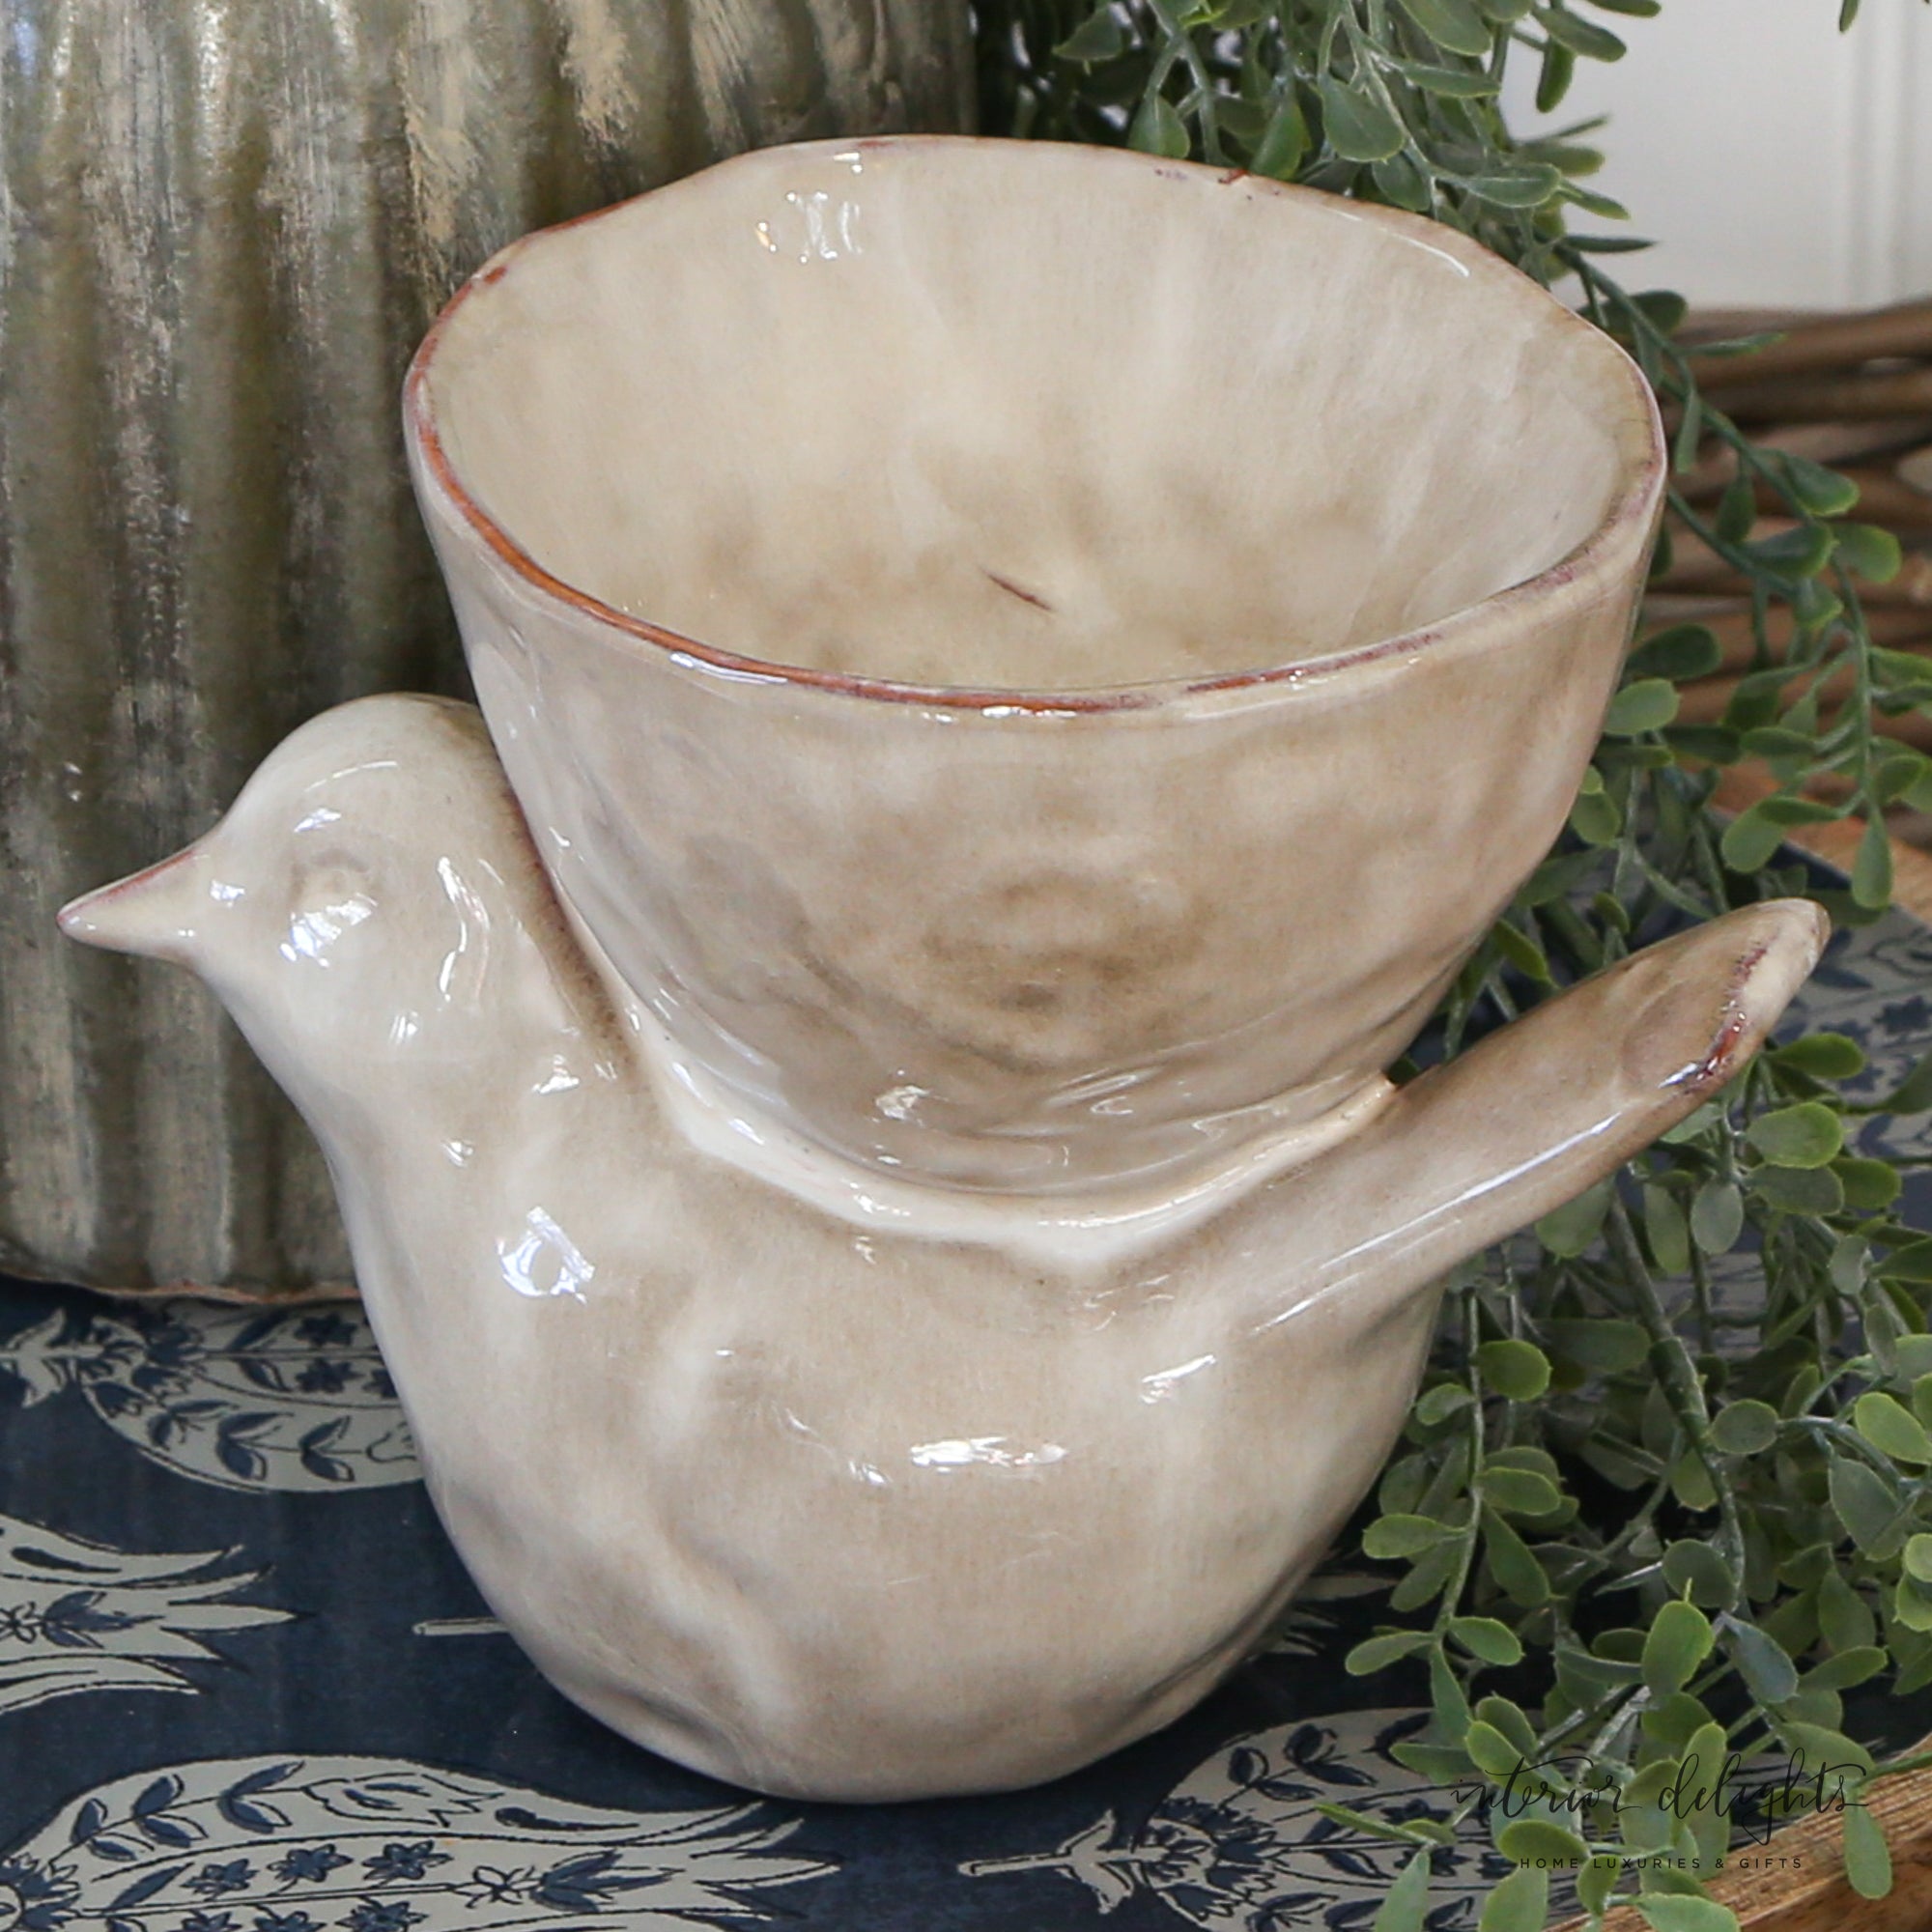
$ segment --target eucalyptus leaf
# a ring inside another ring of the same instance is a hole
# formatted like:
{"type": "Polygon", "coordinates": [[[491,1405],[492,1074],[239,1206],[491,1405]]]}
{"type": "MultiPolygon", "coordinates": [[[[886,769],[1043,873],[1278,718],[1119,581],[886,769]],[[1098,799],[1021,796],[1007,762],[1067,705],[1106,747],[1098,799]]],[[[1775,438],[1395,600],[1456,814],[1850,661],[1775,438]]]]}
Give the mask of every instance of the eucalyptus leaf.
{"type": "Polygon", "coordinates": [[[1886,1670],[1890,1661],[1888,1652],[1881,1646],[1866,1645],[1844,1649],[1805,1672],[1803,1679],[1804,1688],[1841,1690],[1868,1682],[1886,1670]]]}
{"type": "Polygon", "coordinates": [[[1559,5],[1534,8],[1534,18],[1552,42],[1574,54],[1603,61],[1614,61],[1622,58],[1627,49],[1620,37],[1567,11],[1559,5]]]}
{"type": "Polygon", "coordinates": [[[1789,1748],[1804,1752],[1806,1777],[1826,1779],[1827,1799],[1849,1789],[1856,1776],[1869,1776],[1874,1767],[1871,1755],[1865,1747],[1836,1729],[1779,1718],[1776,1723],[1776,1732],[1789,1748]]]}
{"type": "Polygon", "coordinates": [[[1062,59],[1087,64],[1113,59],[1125,49],[1125,37],[1112,7],[1105,1],[1053,50],[1062,59]]]}
{"type": "Polygon", "coordinates": [[[1814,576],[1831,560],[1836,540],[1833,529],[1822,524],[1805,522],[1742,547],[1754,563],[1770,573],[1789,582],[1814,576]]]}
{"type": "Polygon", "coordinates": [[[1800,1676],[1790,1657],[1774,1636],[1756,1625],[1729,1613],[1721,1619],[1725,1644],[1755,1700],[1767,1705],[1782,1705],[1798,1691],[1800,1676]]]}
{"type": "Polygon", "coordinates": [[[1458,1747],[1437,1746],[1419,1740],[1404,1740],[1389,1746],[1389,1754],[1399,1764],[1435,1783],[1450,1785],[1469,1778],[1475,1770],[1466,1753],[1458,1747]]]}
{"type": "Polygon", "coordinates": [[[1688,312],[1688,302],[1682,295],[1670,290],[1652,290],[1639,293],[1632,298],[1633,306],[1642,314],[1659,334],[1665,336],[1673,335],[1682,325],[1688,312]]]}
{"type": "Polygon", "coordinates": [[[1463,1741],[1470,1724],[1470,1711],[1467,1696],[1461,1680],[1450,1666],[1446,1654],[1439,1648],[1432,1648],[1428,1655],[1432,1714],[1431,1732],[1436,1738],[1449,1742],[1463,1741]]]}
{"type": "Polygon", "coordinates": [[[1447,1841],[1452,1834],[1433,1822],[1399,1823],[1334,1803],[1320,1803],[1314,1807],[1321,1815],[1369,1838],[1409,1844],[1435,1845],[1447,1841]],[[1430,1829],[1418,1829],[1418,1825],[1427,1825],[1430,1829]]]}
{"type": "Polygon", "coordinates": [[[1654,1617],[1643,1647],[1642,1669],[1644,1682],[1655,1695],[1679,1690],[1710,1654],[1716,1641],[1713,1627],[1704,1612],[1687,1601],[1673,1600],[1660,1606],[1654,1617]]]}
{"type": "Polygon", "coordinates": [[[1426,1390],[1415,1404],[1415,1417],[1426,1426],[1433,1426],[1446,1420],[1459,1409],[1467,1406],[1473,1399],[1467,1386],[1455,1382],[1441,1382],[1426,1390]]]}
{"type": "Polygon", "coordinates": [[[1932,1632],[1932,1592],[1907,1574],[1899,1578],[1892,1600],[1892,1612],[1895,1623],[1910,1631],[1922,1634],[1932,1632]]]}
{"type": "Polygon", "coordinates": [[[1905,1079],[1880,1104],[1879,1111],[1900,1116],[1916,1115],[1932,1110],[1932,1052],[1928,1052],[1914,1066],[1905,1079]]]}
{"type": "Polygon", "coordinates": [[[1667,1275],[1687,1273],[1691,1265],[1691,1240],[1686,1210],[1672,1192],[1662,1186],[1646,1185],[1642,1193],[1644,1233],[1656,1266],[1667,1275]]]}
{"type": "Polygon", "coordinates": [[[1866,1056],[1857,1041],[1840,1033],[1820,1031],[1775,1049],[1771,1056],[1775,1064],[1801,1071],[1818,1079],[1836,1082],[1852,1078],[1863,1070],[1866,1065],[1866,1056]]]}
{"type": "Polygon", "coordinates": [[[1499,920],[1492,930],[1492,941],[1499,952],[1518,970],[1542,984],[1553,984],[1553,980],[1546,954],[1535,941],[1506,920],[1499,920]]]}
{"type": "Polygon", "coordinates": [[[1510,1514],[1535,1518],[1548,1515],[1559,1507],[1562,1499],[1558,1489],[1544,1476],[1525,1470],[1490,1467],[1485,1470],[1481,1484],[1484,1499],[1494,1508],[1510,1514]]]}
{"type": "Polygon", "coordinates": [[[1600,791],[1580,794],[1572,810],[1570,824],[1578,837],[1593,845],[1612,845],[1622,834],[1624,815],[1611,798],[1600,791]]]}
{"type": "Polygon", "coordinates": [[[1485,1662],[1501,1666],[1509,1666],[1520,1662],[1524,1653],[1521,1639],[1506,1625],[1493,1617],[1466,1615],[1450,1618],[1446,1631],[1452,1639],[1485,1662]]]}
{"type": "Polygon", "coordinates": [[[1728,1180],[1714,1179],[1701,1185],[1693,1201],[1690,1220],[1690,1233],[1697,1247],[1707,1254],[1724,1254],[1737,1244],[1744,1227],[1744,1202],[1740,1190],[1728,1180]]]}
{"type": "Polygon", "coordinates": [[[1444,1524],[1427,1517],[1408,1515],[1392,1515],[1379,1518],[1368,1527],[1363,1538],[1364,1552],[1375,1560],[1399,1560],[1418,1554],[1434,1547],[1451,1533],[1444,1524]]]}
{"type": "Polygon", "coordinates": [[[1385,160],[1402,150],[1406,137],[1404,127],[1372,93],[1350,86],[1326,74],[1317,84],[1322,107],[1324,136],[1330,146],[1344,159],[1363,164],[1385,160]]]}
{"type": "Polygon", "coordinates": [[[1173,158],[1184,158],[1189,152],[1191,143],[1185,128],[1174,106],[1158,94],[1152,94],[1144,99],[1132,121],[1128,135],[1128,145],[1142,152],[1173,158]]]}
{"type": "Polygon", "coordinates": [[[1709,1470],[1702,1457],[1695,1450],[1686,1450],[1671,1465],[1668,1478],[1671,1492],[1686,1510],[1700,1512],[1715,1507],[1717,1498],[1709,1470]]]}
{"type": "Polygon", "coordinates": [[[1552,36],[1546,42],[1535,97],[1536,108],[1543,113],[1551,113],[1566,96],[1574,76],[1576,52],[1552,36]]]}
{"type": "Polygon", "coordinates": [[[1506,1856],[1525,1864],[1541,1860],[1547,1865],[1579,1864],[1588,1855],[1588,1847],[1576,1833],[1546,1819],[1524,1816],[1502,1825],[1494,1833],[1497,1846],[1506,1856]]]}
{"type": "Polygon", "coordinates": [[[1561,1256],[1580,1255],[1590,1247],[1600,1232],[1615,1188],[1612,1180],[1605,1180],[1588,1189],[1562,1208],[1542,1218],[1536,1225],[1537,1236],[1551,1253],[1561,1256]]]}
{"type": "Polygon", "coordinates": [[[1542,1932],[1548,1918],[1549,1883],[1548,1870],[1525,1864],[1504,1878],[1490,1894],[1483,1907],[1477,1932],[1542,1932]]]}
{"type": "Polygon", "coordinates": [[[1719,540],[1735,545],[1749,535],[1757,517],[1755,489],[1751,477],[1741,474],[1733,479],[1723,492],[1713,521],[1713,527],[1719,540]]]}
{"type": "Polygon", "coordinates": [[[1895,1203],[1902,1191],[1902,1178],[1897,1167],[1883,1159],[1849,1156],[1833,1161],[1831,1172],[1837,1178],[1846,1205],[1868,1211],[1882,1209],[1895,1203]]]}
{"type": "Polygon", "coordinates": [[[1674,685],[1665,678],[1647,678],[1626,685],[1613,699],[1603,727],[1605,734],[1611,736],[1631,736],[1660,728],[1675,719],[1680,700],[1674,685]]]}
{"type": "Polygon", "coordinates": [[[1388,1599],[1391,1609],[1403,1614],[1431,1601],[1446,1587],[1457,1569],[1460,1552],[1459,1542],[1446,1539],[1435,1548],[1425,1552],[1391,1591],[1388,1599]]]}
{"type": "Polygon", "coordinates": [[[1656,245],[1655,241],[1634,236],[1574,236],[1569,239],[1569,246],[1578,254],[1586,256],[1598,254],[1610,255],[1640,252],[1656,245]]]}
{"type": "Polygon", "coordinates": [[[1853,1409],[1855,1424],[1861,1435],[1894,1461],[1921,1467],[1932,1463],[1932,1438],[1911,1411],[1889,1395],[1875,1391],[1860,1397],[1853,1409]]]}
{"type": "Polygon", "coordinates": [[[1864,1552],[1880,1559],[1893,1552],[1904,1538],[1898,1527],[1899,1511],[1896,1498],[1881,1478],[1861,1462],[1833,1455],[1829,1463],[1829,1493],[1833,1510],[1848,1533],[1864,1552]]]}
{"type": "Polygon", "coordinates": [[[1405,78],[1429,93],[1460,99],[1485,99],[1492,98],[1499,92],[1500,83],[1487,72],[1410,62],[1400,63],[1399,70],[1405,78]]]}
{"type": "Polygon", "coordinates": [[[1430,1855],[1428,1849],[1419,1849],[1405,1864],[1391,1885],[1372,1923],[1371,1932],[1423,1932],[1428,1898],[1430,1855]]]}
{"type": "Polygon", "coordinates": [[[1723,725],[1674,724],[1664,728],[1663,736],[1666,743],[1680,757],[1720,765],[1735,763],[1740,755],[1740,745],[1736,732],[1723,725]]]}
{"type": "MultiPolygon", "coordinates": [[[[1616,1318],[1552,1320],[1545,1324],[1545,1331],[1552,1348],[1589,1371],[1611,1374],[1626,1372],[1641,1365],[1648,1351],[1648,1338],[1637,1322],[1616,1318]]],[[[1740,1200],[1740,1226],[1743,1208],[1740,1200]]]]}
{"type": "Polygon", "coordinates": [[[1860,488],[1852,479],[1793,452],[1780,452],[1774,460],[1787,489],[1801,509],[1820,517],[1839,517],[1857,505],[1860,488]]]}
{"type": "Polygon", "coordinates": [[[1721,1552],[1712,1543],[1687,1538],[1673,1543],[1665,1551],[1661,1565],[1665,1581],[1675,1594],[1688,1595],[1690,1601],[1706,1608],[1722,1606],[1734,1597],[1740,1580],[1721,1552]]]}
{"type": "Polygon", "coordinates": [[[1483,1537],[1486,1561],[1498,1587],[1512,1601],[1529,1609],[1548,1602],[1550,1593],[1548,1577],[1517,1531],[1498,1514],[1485,1510],[1483,1537]]]}
{"type": "Polygon", "coordinates": [[[1779,1417],[1769,1404],[1753,1399],[1743,1399],[1726,1405],[1712,1418],[1711,1433],[1714,1444],[1724,1454],[1747,1455],[1758,1453],[1772,1446],[1777,1435],[1779,1417]]]}
{"type": "Polygon", "coordinates": [[[1891,691],[1913,696],[1932,686],[1932,663],[1908,652],[1875,647],[1868,655],[1871,666],[1882,683],[1891,691]]]}
{"type": "Polygon", "coordinates": [[[1760,1116],[1746,1129],[1746,1141],[1774,1166],[1806,1169],[1825,1167],[1839,1152],[1843,1142],[1843,1128],[1837,1113],[1823,1102],[1805,1101],[1760,1116]]]}
{"type": "Polygon", "coordinates": [[[1430,211],[1433,195],[1432,180],[1415,163],[1407,153],[1400,153],[1385,160],[1375,163],[1372,172],[1378,190],[1389,205],[1406,209],[1413,213],[1425,213],[1430,211]]]}
{"type": "Polygon", "coordinates": [[[1492,32],[1469,0],[1396,0],[1400,7],[1430,39],[1447,51],[1469,56],[1486,56],[1492,48],[1492,32]]]}
{"type": "Polygon", "coordinates": [[[1613,1857],[1600,1856],[1590,1860],[1577,1874],[1576,1885],[1577,1899],[1586,1912],[1602,1912],[1606,1905],[1622,1873],[1622,1860],[1613,1857]]]}
{"type": "Polygon", "coordinates": [[[1530,1343],[1513,1338],[1484,1344],[1476,1350],[1476,1366],[1488,1386],[1514,1401],[1533,1401],[1549,1385],[1549,1364],[1542,1350],[1530,1343]]]}
{"type": "Polygon", "coordinates": [[[1890,530],[1876,526],[1844,523],[1836,527],[1835,537],[1837,560],[1854,575],[1875,584],[1889,583],[1896,578],[1902,566],[1903,554],[1898,537],[1890,530]]]}
{"type": "Polygon", "coordinates": [[[1387,1633],[1370,1637],[1352,1647],[1345,1659],[1344,1667],[1350,1676],[1372,1675],[1428,1647],[1431,1639],[1427,1632],[1406,1631],[1387,1633]]]}
{"type": "Polygon", "coordinates": [[[1631,1903],[1653,1932],[1740,1932],[1737,1915],[1727,1906],[1704,1896],[1649,1891],[1638,1894],[1631,1903]]]}
{"type": "Polygon", "coordinates": [[[1250,159],[1253,172],[1281,180],[1293,180],[1309,147],[1310,135],[1293,84],[1288,85],[1272,111],[1264,133],[1250,159]]]}
{"type": "Polygon", "coordinates": [[[1479,1719],[1469,1723],[1463,1739],[1463,1747],[1478,1769],[1492,1778],[1503,1779],[1521,1771],[1523,1764],[1522,1754],[1498,1729],[1479,1719]]]}
{"type": "Polygon", "coordinates": [[[1655,632],[1634,650],[1628,661],[1628,671],[1639,677],[1666,678],[1679,682],[1705,676],[1719,669],[1722,656],[1716,636],[1707,624],[1680,623],[1655,632]]]}
{"type": "Polygon", "coordinates": [[[1567,1690],[1580,1707],[1588,1707],[1641,1681],[1639,1665],[1595,1656],[1574,1643],[1559,1639],[1552,1647],[1553,1665],[1559,1686],[1567,1690]]]}
{"type": "MultiPolygon", "coordinates": [[[[1818,1622],[1826,1642],[1836,1652],[1857,1652],[1873,1646],[1877,1627],[1871,1610],[1852,1584],[1835,1570],[1828,1571],[1817,1586],[1818,1622]]],[[[1889,1517],[1891,1508],[1888,1498],[1883,1505],[1889,1517]]]]}
{"type": "Polygon", "coordinates": [[[1652,1698],[1641,1714],[1639,1721],[1645,1736],[1671,1748],[1671,1754],[1681,1759],[1686,1746],[1695,1734],[1711,1721],[1710,1711],[1699,1699],[1683,1690],[1652,1698]]]}
{"type": "Polygon", "coordinates": [[[1755,873],[1769,862],[1782,841],[1783,829],[1758,806],[1752,806],[1738,814],[1724,831],[1719,847],[1723,863],[1732,870],[1741,873],[1755,873]]]}
{"type": "Polygon", "coordinates": [[[1893,1866],[1884,1832],[1875,1815],[1862,1801],[1848,1802],[1843,1817],[1843,1853],[1846,1877],[1854,1890],[1869,1899],[1883,1898],[1892,1890],[1893,1866]]]}
{"type": "Polygon", "coordinates": [[[1456,177],[1458,184],[1472,195],[1499,207],[1521,210],[1541,207],[1557,195],[1563,186],[1563,178],[1555,168],[1548,165],[1534,165],[1456,177]]]}
{"type": "Polygon", "coordinates": [[[1932,1282],[1932,1239],[1918,1239],[1905,1244],[1892,1251],[1881,1265],[1880,1272],[1890,1279],[1917,1282],[1932,1282]]]}
{"type": "Polygon", "coordinates": [[[1874,817],[1866,824],[1855,858],[1851,886],[1852,896],[1860,905],[1875,909],[1885,907],[1891,895],[1893,872],[1890,842],[1883,819],[1874,817]]]}
{"type": "Polygon", "coordinates": [[[1623,221],[1630,220],[1630,212],[1623,204],[1605,194],[1584,190],[1574,181],[1566,181],[1560,199],[1602,218],[1623,221]]]}
{"type": "Polygon", "coordinates": [[[1807,1168],[1768,1165],[1755,1169],[1750,1176],[1750,1197],[1761,1206],[1779,1212],[1818,1218],[1836,1214],[1844,1205],[1844,1192],[1833,1166],[1807,1168]]]}

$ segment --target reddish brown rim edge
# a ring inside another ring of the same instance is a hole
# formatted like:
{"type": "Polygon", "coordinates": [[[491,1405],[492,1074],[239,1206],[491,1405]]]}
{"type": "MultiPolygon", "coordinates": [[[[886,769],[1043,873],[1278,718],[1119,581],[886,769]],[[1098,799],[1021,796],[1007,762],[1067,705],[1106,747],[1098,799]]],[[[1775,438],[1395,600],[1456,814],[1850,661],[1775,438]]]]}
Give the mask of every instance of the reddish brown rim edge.
{"type": "Polygon", "coordinates": [[[1350,213],[1457,257],[1475,270],[1513,275],[1623,362],[1623,378],[1649,431],[1648,450],[1586,539],[1544,571],[1417,630],[1341,652],[1201,679],[1175,679],[1051,693],[921,685],[783,664],[713,646],[619,610],[550,573],[504,530],[463,485],[444,452],[427,397],[428,371],[447,326],[473,293],[504,278],[519,256],[546,238],[609,216],[723,168],[767,163],[776,156],[954,148],[985,149],[1020,143],[979,136],[898,135],[825,140],[750,151],[678,182],[533,232],[507,245],[464,283],[440,312],[412,359],[404,386],[405,425],[436,483],[472,531],[527,586],[623,635],[718,669],[767,682],[931,708],[1060,716],[1150,708],[1181,698],[1269,686],[1288,687],[1426,649],[1492,612],[1559,588],[1595,572],[1618,538],[1634,525],[1647,525],[1657,511],[1665,462],[1663,432],[1655,395],[1637,368],[1616,344],[1508,264],[1458,233],[1425,217],[1232,170],[1080,144],[1040,143],[1118,164],[1146,166],[1170,178],[1248,183],[1280,198],[1347,205],[1350,213]]]}

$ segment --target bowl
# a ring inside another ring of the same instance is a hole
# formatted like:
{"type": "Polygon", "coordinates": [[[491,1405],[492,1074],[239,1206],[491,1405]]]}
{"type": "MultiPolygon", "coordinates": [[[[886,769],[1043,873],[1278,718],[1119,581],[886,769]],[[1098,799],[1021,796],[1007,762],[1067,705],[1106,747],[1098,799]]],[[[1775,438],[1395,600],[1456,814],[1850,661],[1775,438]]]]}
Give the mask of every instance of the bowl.
{"type": "Polygon", "coordinates": [[[405,393],[411,462],[492,733],[551,875],[615,972],[656,1017],[687,1080],[718,1094],[749,1143],[780,1131],[881,1176],[1004,1196],[1171,1190],[1247,1149],[1319,1137],[1398,1055],[1565,821],[1620,671],[1660,509],[1665,456],[1649,386],[1608,338],[1467,238],[1407,213],[1120,150],[910,136],[765,150],[511,246],[461,290],[415,356],[405,393]]]}

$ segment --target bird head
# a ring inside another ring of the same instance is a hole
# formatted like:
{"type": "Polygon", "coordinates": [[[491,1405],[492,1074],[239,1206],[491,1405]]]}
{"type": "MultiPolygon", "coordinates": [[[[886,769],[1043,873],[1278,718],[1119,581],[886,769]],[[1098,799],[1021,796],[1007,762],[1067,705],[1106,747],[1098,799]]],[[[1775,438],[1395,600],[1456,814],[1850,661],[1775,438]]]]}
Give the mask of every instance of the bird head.
{"type": "Polygon", "coordinates": [[[393,1064],[417,1078],[440,1064],[465,1065],[500,1038],[517,1002],[505,992],[552,985],[540,953],[561,937],[558,914],[478,714],[468,705],[392,695],[349,702],[303,724],[266,759],[217,826],[170,860],[71,902],[58,916],[64,932],[93,946],[179,962],[197,972],[224,1002],[272,1071],[305,1107],[327,1093],[366,1089],[377,1067],[393,1064]]]}

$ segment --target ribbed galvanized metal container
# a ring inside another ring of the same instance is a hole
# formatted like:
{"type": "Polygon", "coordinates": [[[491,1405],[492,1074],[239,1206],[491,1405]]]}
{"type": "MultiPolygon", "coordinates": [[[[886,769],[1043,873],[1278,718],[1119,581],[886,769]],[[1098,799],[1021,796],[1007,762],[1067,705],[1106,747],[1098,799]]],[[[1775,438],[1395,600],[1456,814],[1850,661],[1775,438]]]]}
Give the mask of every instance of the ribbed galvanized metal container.
{"type": "Polygon", "coordinates": [[[315,710],[377,688],[462,689],[460,653],[402,467],[397,402],[403,367],[428,322],[463,276],[517,234],[657,185],[741,148],[827,134],[966,125],[972,56],[960,0],[10,0],[0,57],[0,1268],[126,1290],[182,1288],[257,1297],[347,1291],[349,1264],[320,1153],[209,995],[187,976],[65,943],[52,915],[71,895],[161,857],[209,827],[270,746],[315,710]]]}

